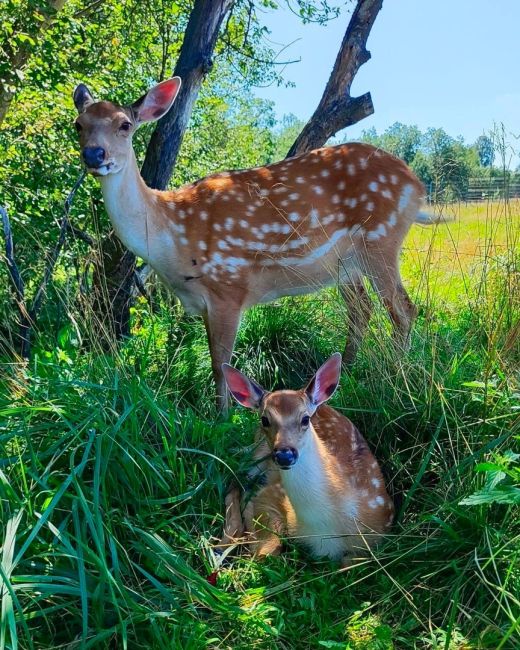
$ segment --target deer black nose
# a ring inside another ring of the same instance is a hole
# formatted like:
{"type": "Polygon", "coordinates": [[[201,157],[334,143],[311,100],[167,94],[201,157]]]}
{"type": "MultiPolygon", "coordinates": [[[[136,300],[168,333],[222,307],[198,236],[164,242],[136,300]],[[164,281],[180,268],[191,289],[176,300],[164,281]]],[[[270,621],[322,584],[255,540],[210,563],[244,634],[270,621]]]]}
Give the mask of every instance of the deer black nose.
{"type": "Polygon", "coordinates": [[[105,158],[105,149],[98,147],[85,147],[83,150],[83,158],[87,167],[92,168],[96,168],[100,167],[103,163],[105,158]]]}
{"type": "Polygon", "coordinates": [[[296,449],[288,447],[284,448],[274,448],[272,455],[273,461],[282,469],[288,469],[297,461],[298,457],[298,453],[296,449]]]}

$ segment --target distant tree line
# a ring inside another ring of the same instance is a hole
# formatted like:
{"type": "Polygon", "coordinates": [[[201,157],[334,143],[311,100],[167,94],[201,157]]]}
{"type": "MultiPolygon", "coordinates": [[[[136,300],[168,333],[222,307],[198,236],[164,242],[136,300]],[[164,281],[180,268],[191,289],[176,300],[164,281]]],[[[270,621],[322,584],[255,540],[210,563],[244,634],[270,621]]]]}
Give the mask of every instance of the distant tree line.
{"type": "Polygon", "coordinates": [[[462,137],[451,137],[443,128],[429,128],[424,132],[414,125],[407,125],[397,122],[380,134],[373,128],[363,131],[361,139],[386,150],[403,159],[413,170],[425,185],[430,200],[434,202],[442,201],[463,200],[467,197],[471,182],[477,179],[483,182],[491,179],[520,180],[517,173],[507,170],[507,161],[501,153],[501,145],[499,133],[479,136],[473,144],[467,144],[462,137]]]}
{"type": "MultiPolygon", "coordinates": [[[[489,196],[481,198],[493,198],[493,188],[515,184],[520,184],[520,168],[513,172],[509,168],[509,163],[512,156],[504,140],[504,134],[498,130],[488,135],[480,135],[473,144],[467,144],[462,137],[451,137],[443,128],[430,128],[423,132],[416,125],[407,125],[397,122],[379,134],[374,127],[362,132],[361,140],[388,151],[405,161],[423,182],[431,202],[465,200],[471,193],[472,186],[488,184],[491,189],[489,196]]],[[[284,116],[275,128],[275,138],[272,147],[272,160],[279,159],[301,129],[303,124],[294,114],[284,116]]],[[[347,131],[344,141],[349,141],[349,136],[347,131]]]]}

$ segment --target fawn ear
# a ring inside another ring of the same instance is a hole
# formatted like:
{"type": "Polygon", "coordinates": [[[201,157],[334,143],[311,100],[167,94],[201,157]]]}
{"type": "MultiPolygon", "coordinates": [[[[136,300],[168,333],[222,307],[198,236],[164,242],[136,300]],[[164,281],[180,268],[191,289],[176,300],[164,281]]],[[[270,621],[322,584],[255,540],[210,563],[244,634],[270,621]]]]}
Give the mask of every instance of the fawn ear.
{"type": "Polygon", "coordinates": [[[338,386],[341,373],[341,365],[342,359],[340,353],[335,353],[320,367],[305,389],[305,393],[315,411],[320,404],[327,401],[333,394],[338,386]]]}
{"type": "Polygon", "coordinates": [[[74,103],[79,114],[83,113],[90,104],[96,103],[86,85],[81,83],[74,89],[73,99],[74,103]]]}
{"type": "Polygon", "coordinates": [[[164,116],[170,109],[178,93],[181,86],[181,79],[177,76],[162,82],[151,88],[148,92],[130,106],[133,112],[137,122],[148,122],[157,120],[164,116]]]}
{"type": "Polygon", "coordinates": [[[222,370],[228,387],[231,394],[238,403],[248,408],[255,410],[259,408],[263,397],[266,392],[263,388],[253,381],[248,378],[239,371],[228,364],[222,364],[222,370]]]}

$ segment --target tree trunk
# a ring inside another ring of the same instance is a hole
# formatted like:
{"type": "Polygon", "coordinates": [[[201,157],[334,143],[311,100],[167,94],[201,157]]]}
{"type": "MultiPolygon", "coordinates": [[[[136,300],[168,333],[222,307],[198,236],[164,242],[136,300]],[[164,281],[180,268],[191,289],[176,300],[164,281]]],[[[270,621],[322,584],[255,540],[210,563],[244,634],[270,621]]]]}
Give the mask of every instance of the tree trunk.
{"type": "Polygon", "coordinates": [[[223,20],[234,4],[234,0],[196,0],[186,30],[178,61],[173,74],[181,77],[182,85],[172,110],[159,121],[150,140],[142,169],[143,178],[150,187],[163,190],[167,188],[190,116],[204,78],[212,66],[212,56],[223,20]]]}
{"type": "Polygon", "coordinates": [[[99,341],[103,344],[109,344],[114,341],[130,335],[130,310],[133,294],[133,277],[135,270],[135,256],[127,250],[115,235],[112,233],[102,240],[99,251],[101,256],[95,263],[92,281],[93,295],[93,301],[92,306],[95,323],[93,330],[99,333],[99,341]]]}
{"type": "MultiPolygon", "coordinates": [[[[172,175],[176,160],[190,116],[204,78],[212,66],[212,57],[223,20],[234,4],[234,0],[195,0],[186,30],[178,59],[173,74],[181,77],[182,85],[171,111],[157,123],[148,146],[142,170],[143,179],[151,188],[166,189],[172,175]]],[[[107,322],[106,332],[119,338],[130,334],[130,311],[133,301],[132,285],[135,268],[135,256],[124,249],[113,234],[102,243],[102,258],[93,281],[95,292],[94,312],[98,320],[107,322]],[[110,325],[104,315],[108,315],[111,320],[110,325]]]]}
{"type": "MultiPolygon", "coordinates": [[[[32,52],[34,46],[27,41],[23,41],[16,50],[12,50],[7,44],[7,56],[10,69],[8,78],[0,80],[0,127],[1,127],[15,94],[20,73],[27,64],[32,52]]],[[[49,0],[46,8],[36,9],[35,13],[40,17],[34,24],[34,30],[31,35],[34,41],[41,37],[52,24],[56,16],[64,7],[66,0],[49,0]]]]}
{"type": "Polygon", "coordinates": [[[350,97],[350,89],[354,78],[361,66],[370,59],[370,53],[366,48],[366,42],[378,13],[382,6],[383,0],[358,0],[348,26],[336,59],[334,67],[318,107],[288,152],[287,157],[291,157],[324,145],[328,139],[340,130],[357,122],[372,114],[374,110],[370,93],[354,98],[350,97]]]}

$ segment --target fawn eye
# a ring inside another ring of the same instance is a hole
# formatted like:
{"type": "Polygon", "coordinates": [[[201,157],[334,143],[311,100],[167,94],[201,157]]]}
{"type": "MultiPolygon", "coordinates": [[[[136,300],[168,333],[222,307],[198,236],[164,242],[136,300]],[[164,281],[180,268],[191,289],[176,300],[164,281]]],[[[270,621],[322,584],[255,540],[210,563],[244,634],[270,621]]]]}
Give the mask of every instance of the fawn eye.
{"type": "Polygon", "coordinates": [[[82,130],[82,126],[78,122],[74,122],[74,126],[77,132],[80,133],[82,130]]]}
{"type": "Polygon", "coordinates": [[[304,415],[301,421],[301,425],[304,427],[306,427],[309,425],[310,421],[310,417],[306,415],[305,417],[304,415]]]}
{"type": "Polygon", "coordinates": [[[130,122],[124,122],[120,125],[119,130],[121,131],[128,132],[132,126],[130,122]]]}
{"type": "Polygon", "coordinates": [[[266,416],[262,416],[261,419],[262,426],[267,427],[271,426],[270,425],[270,422],[268,418],[266,416]]]}

